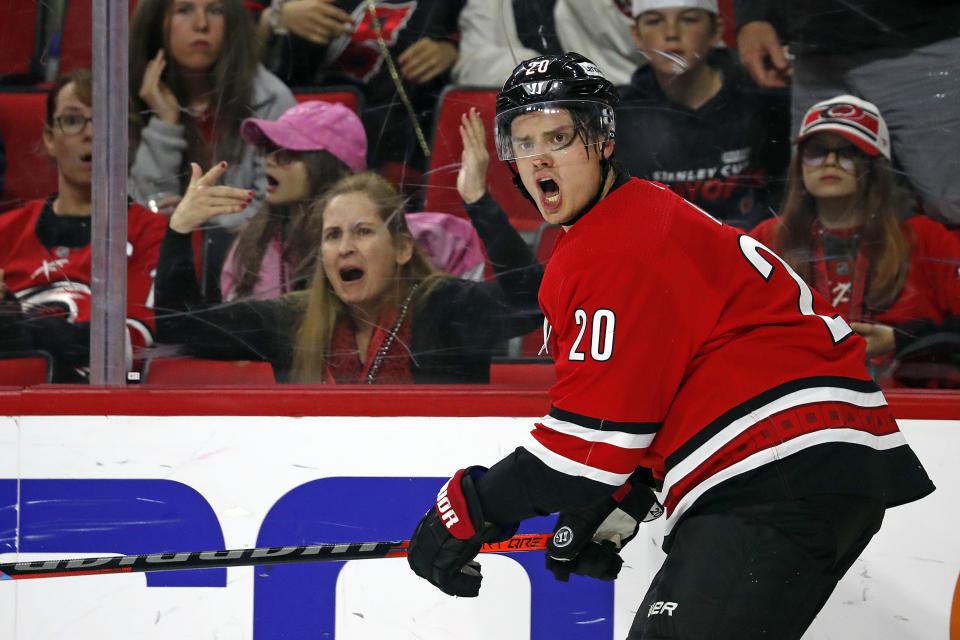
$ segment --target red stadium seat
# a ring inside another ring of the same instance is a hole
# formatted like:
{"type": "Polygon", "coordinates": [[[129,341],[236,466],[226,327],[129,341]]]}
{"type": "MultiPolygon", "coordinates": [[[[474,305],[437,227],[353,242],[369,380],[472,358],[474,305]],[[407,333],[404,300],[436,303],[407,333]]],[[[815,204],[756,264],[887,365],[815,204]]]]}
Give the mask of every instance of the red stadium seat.
{"type": "Polygon", "coordinates": [[[28,386],[38,384],[50,383],[52,378],[52,358],[48,353],[41,351],[31,351],[6,354],[0,357],[0,386],[28,386]]]}
{"type": "Polygon", "coordinates": [[[170,357],[160,357],[149,360],[144,369],[143,382],[149,384],[170,386],[271,385],[276,384],[272,367],[269,362],[255,361],[228,361],[170,357]]]}
{"type": "Polygon", "coordinates": [[[298,89],[294,91],[294,96],[297,101],[302,103],[306,101],[317,100],[333,103],[341,103],[359,113],[363,107],[363,96],[357,88],[346,86],[341,87],[335,87],[311,89],[298,89]]]}
{"type": "Polygon", "coordinates": [[[38,0],[0,0],[0,16],[4,16],[0,24],[0,75],[5,81],[35,79],[36,39],[38,11],[38,0]]]}
{"type": "Polygon", "coordinates": [[[427,178],[427,188],[424,210],[444,212],[467,217],[455,186],[460,163],[462,145],[459,130],[461,115],[473,107],[477,108],[486,128],[487,146],[491,159],[488,171],[487,183],[491,193],[505,211],[516,228],[521,231],[533,231],[539,228],[543,220],[535,206],[521,195],[512,182],[512,175],[505,163],[498,160],[492,137],[496,90],[465,87],[449,87],[439,98],[433,139],[431,163],[427,178]]]}
{"type": "Polygon", "coordinates": [[[33,91],[25,92],[0,91],[0,134],[5,142],[7,162],[4,191],[0,196],[0,212],[23,205],[28,201],[44,198],[57,190],[57,175],[55,166],[45,150],[42,140],[45,115],[46,93],[33,91]]]}
{"type": "MultiPolygon", "coordinates": [[[[92,68],[92,10],[93,0],[67,0],[63,31],[60,38],[60,57],[59,74],[63,75],[79,68],[92,68]]],[[[137,0],[129,0],[129,14],[132,15],[137,0]]]]}

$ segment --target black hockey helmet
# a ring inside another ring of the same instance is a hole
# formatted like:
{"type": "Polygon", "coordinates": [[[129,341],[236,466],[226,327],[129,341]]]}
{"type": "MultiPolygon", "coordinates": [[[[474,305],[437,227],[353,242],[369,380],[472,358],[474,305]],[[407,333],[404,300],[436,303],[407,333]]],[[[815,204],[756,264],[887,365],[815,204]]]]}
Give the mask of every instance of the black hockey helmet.
{"type": "Polygon", "coordinates": [[[533,111],[549,111],[560,108],[570,111],[579,135],[585,145],[614,139],[615,129],[614,109],[619,101],[619,95],[615,87],[590,60],[578,53],[569,52],[561,55],[540,56],[525,61],[516,67],[497,96],[494,133],[499,159],[512,160],[522,156],[513,147],[510,133],[511,123],[517,116],[533,111]]]}

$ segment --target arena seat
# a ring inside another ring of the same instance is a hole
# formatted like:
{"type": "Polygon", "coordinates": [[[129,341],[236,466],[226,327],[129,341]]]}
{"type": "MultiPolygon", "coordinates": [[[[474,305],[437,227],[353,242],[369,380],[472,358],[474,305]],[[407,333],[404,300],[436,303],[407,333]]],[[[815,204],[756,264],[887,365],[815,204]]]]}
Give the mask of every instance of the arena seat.
{"type": "Polygon", "coordinates": [[[5,140],[7,163],[4,191],[0,196],[0,212],[20,206],[31,200],[44,198],[57,190],[57,175],[56,170],[43,145],[42,136],[44,126],[46,93],[35,91],[0,91],[0,135],[5,140]]]}
{"type": "Polygon", "coordinates": [[[306,101],[317,100],[333,103],[341,103],[349,107],[359,114],[364,107],[363,96],[359,89],[351,86],[344,85],[344,86],[320,87],[316,88],[298,88],[294,90],[294,96],[297,101],[302,103],[306,101]]]}
{"type": "Polygon", "coordinates": [[[491,159],[488,171],[487,183],[491,193],[505,211],[516,228],[522,232],[531,232],[539,228],[543,220],[535,206],[521,195],[512,182],[512,175],[504,162],[498,161],[492,138],[496,89],[454,86],[446,89],[439,98],[434,131],[424,210],[446,212],[467,217],[456,189],[456,179],[460,164],[462,146],[459,130],[461,115],[474,106],[478,109],[486,130],[487,146],[491,159]]]}
{"type": "Polygon", "coordinates": [[[39,79],[36,50],[37,37],[38,5],[37,0],[0,0],[0,14],[3,18],[0,28],[0,80],[5,84],[29,82],[39,79]]]}
{"type": "Polygon", "coordinates": [[[25,351],[23,352],[13,352],[0,356],[0,386],[28,386],[32,385],[50,383],[52,379],[53,365],[51,356],[46,351],[25,351]]]}
{"type": "MultiPolygon", "coordinates": [[[[92,68],[92,0],[67,0],[62,34],[60,34],[60,52],[59,75],[63,75],[79,68],[92,68]]],[[[129,0],[129,15],[132,15],[137,0],[129,0]]]]}
{"type": "Polygon", "coordinates": [[[271,364],[263,361],[229,361],[168,357],[158,357],[149,360],[144,366],[143,383],[170,386],[204,386],[241,385],[274,385],[276,382],[271,364]]]}

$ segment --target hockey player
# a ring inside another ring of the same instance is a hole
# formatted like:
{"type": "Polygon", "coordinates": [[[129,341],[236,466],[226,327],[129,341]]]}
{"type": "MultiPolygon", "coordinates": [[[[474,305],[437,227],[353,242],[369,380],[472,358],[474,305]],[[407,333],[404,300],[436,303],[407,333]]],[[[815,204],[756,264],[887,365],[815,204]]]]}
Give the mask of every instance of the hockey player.
{"type": "MultiPolygon", "coordinates": [[[[43,142],[58,168],[58,192],[41,201],[34,202],[0,216],[0,267],[3,271],[1,279],[18,311],[15,315],[3,315],[3,348],[43,349],[54,357],[54,382],[85,382],[89,358],[89,334],[91,283],[92,80],[89,70],[78,70],[57,81],[49,92],[43,142]]],[[[153,344],[153,314],[150,301],[159,248],[166,226],[166,218],[134,203],[128,208],[127,277],[127,341],[128,365],[132,367],[133,349],[153,344]]]]}
{"type": "Polygon", "coordinates": [[[934,487],[900,432],[882,394],[866,372],[864,341],[775,254],[748,236],[721,223],[659,184],[628,178],[613,162],[616,89],[588,59],[572,53],[528,59],[516,68],[498,96],[495,135],[500,159],[515,163],[519,188],[535,202],[546,221],[564,226],[547,267],[539,294],[557,374],[548,414],[535,425],[527,442],[489,469],[473,465],[455,473],[412,534],[408,560],[413,570],[449,595],[476,596],[482,579],[474,557],[482,543],[510,537],[522,519],[560,511],[546,564],[561,581],[573,573],[612,580],[620,569],[619,548],[636,534],[638,522],[665,511],[665,561],[640,605],[628,638],[800,638],[837,583],[880,526],[886,508],[919,499],[934,487]]]}

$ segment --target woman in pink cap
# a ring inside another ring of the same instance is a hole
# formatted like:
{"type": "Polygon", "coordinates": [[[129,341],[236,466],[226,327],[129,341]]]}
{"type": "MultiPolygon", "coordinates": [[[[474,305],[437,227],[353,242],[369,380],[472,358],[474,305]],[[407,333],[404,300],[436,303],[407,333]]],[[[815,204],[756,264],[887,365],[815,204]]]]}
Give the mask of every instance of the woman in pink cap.
{"type": "Polygon", "coordinates": [[[310,203],[341,177],[364,170],[366,165],[367,139],[360,120],[353,110],[344,105],[310,100],[289,109],[277,121],[249,118],[241,125],[241,134],[246,142],[259,148],[264,159],[266,182],[265,204],[241,231],[227,256],[220,279],[222,298],[226,300],[250,296],[269,298],[305,288],[312,274],[317,239],[310,234],[310,203]]]}
{"type": "Polygon", "coordinates": [[[890,165],[890,138],[885,121],[874,104],[849,95],[841,95],[813,105],[806,113],[796,140],[798,149],[788,171],[787,192],[780,216],[759,224],[750,234],[786,259],[798,275],[817,289],[867,342],[867,357],[873,359],[874,375],[883,383],[936,384],[932,379],[960,381],[960,349],[960,276],[960,242],[940,224],[922,215],[908,217],[911,209],[907,195],[896,185],[890,165]]]}

